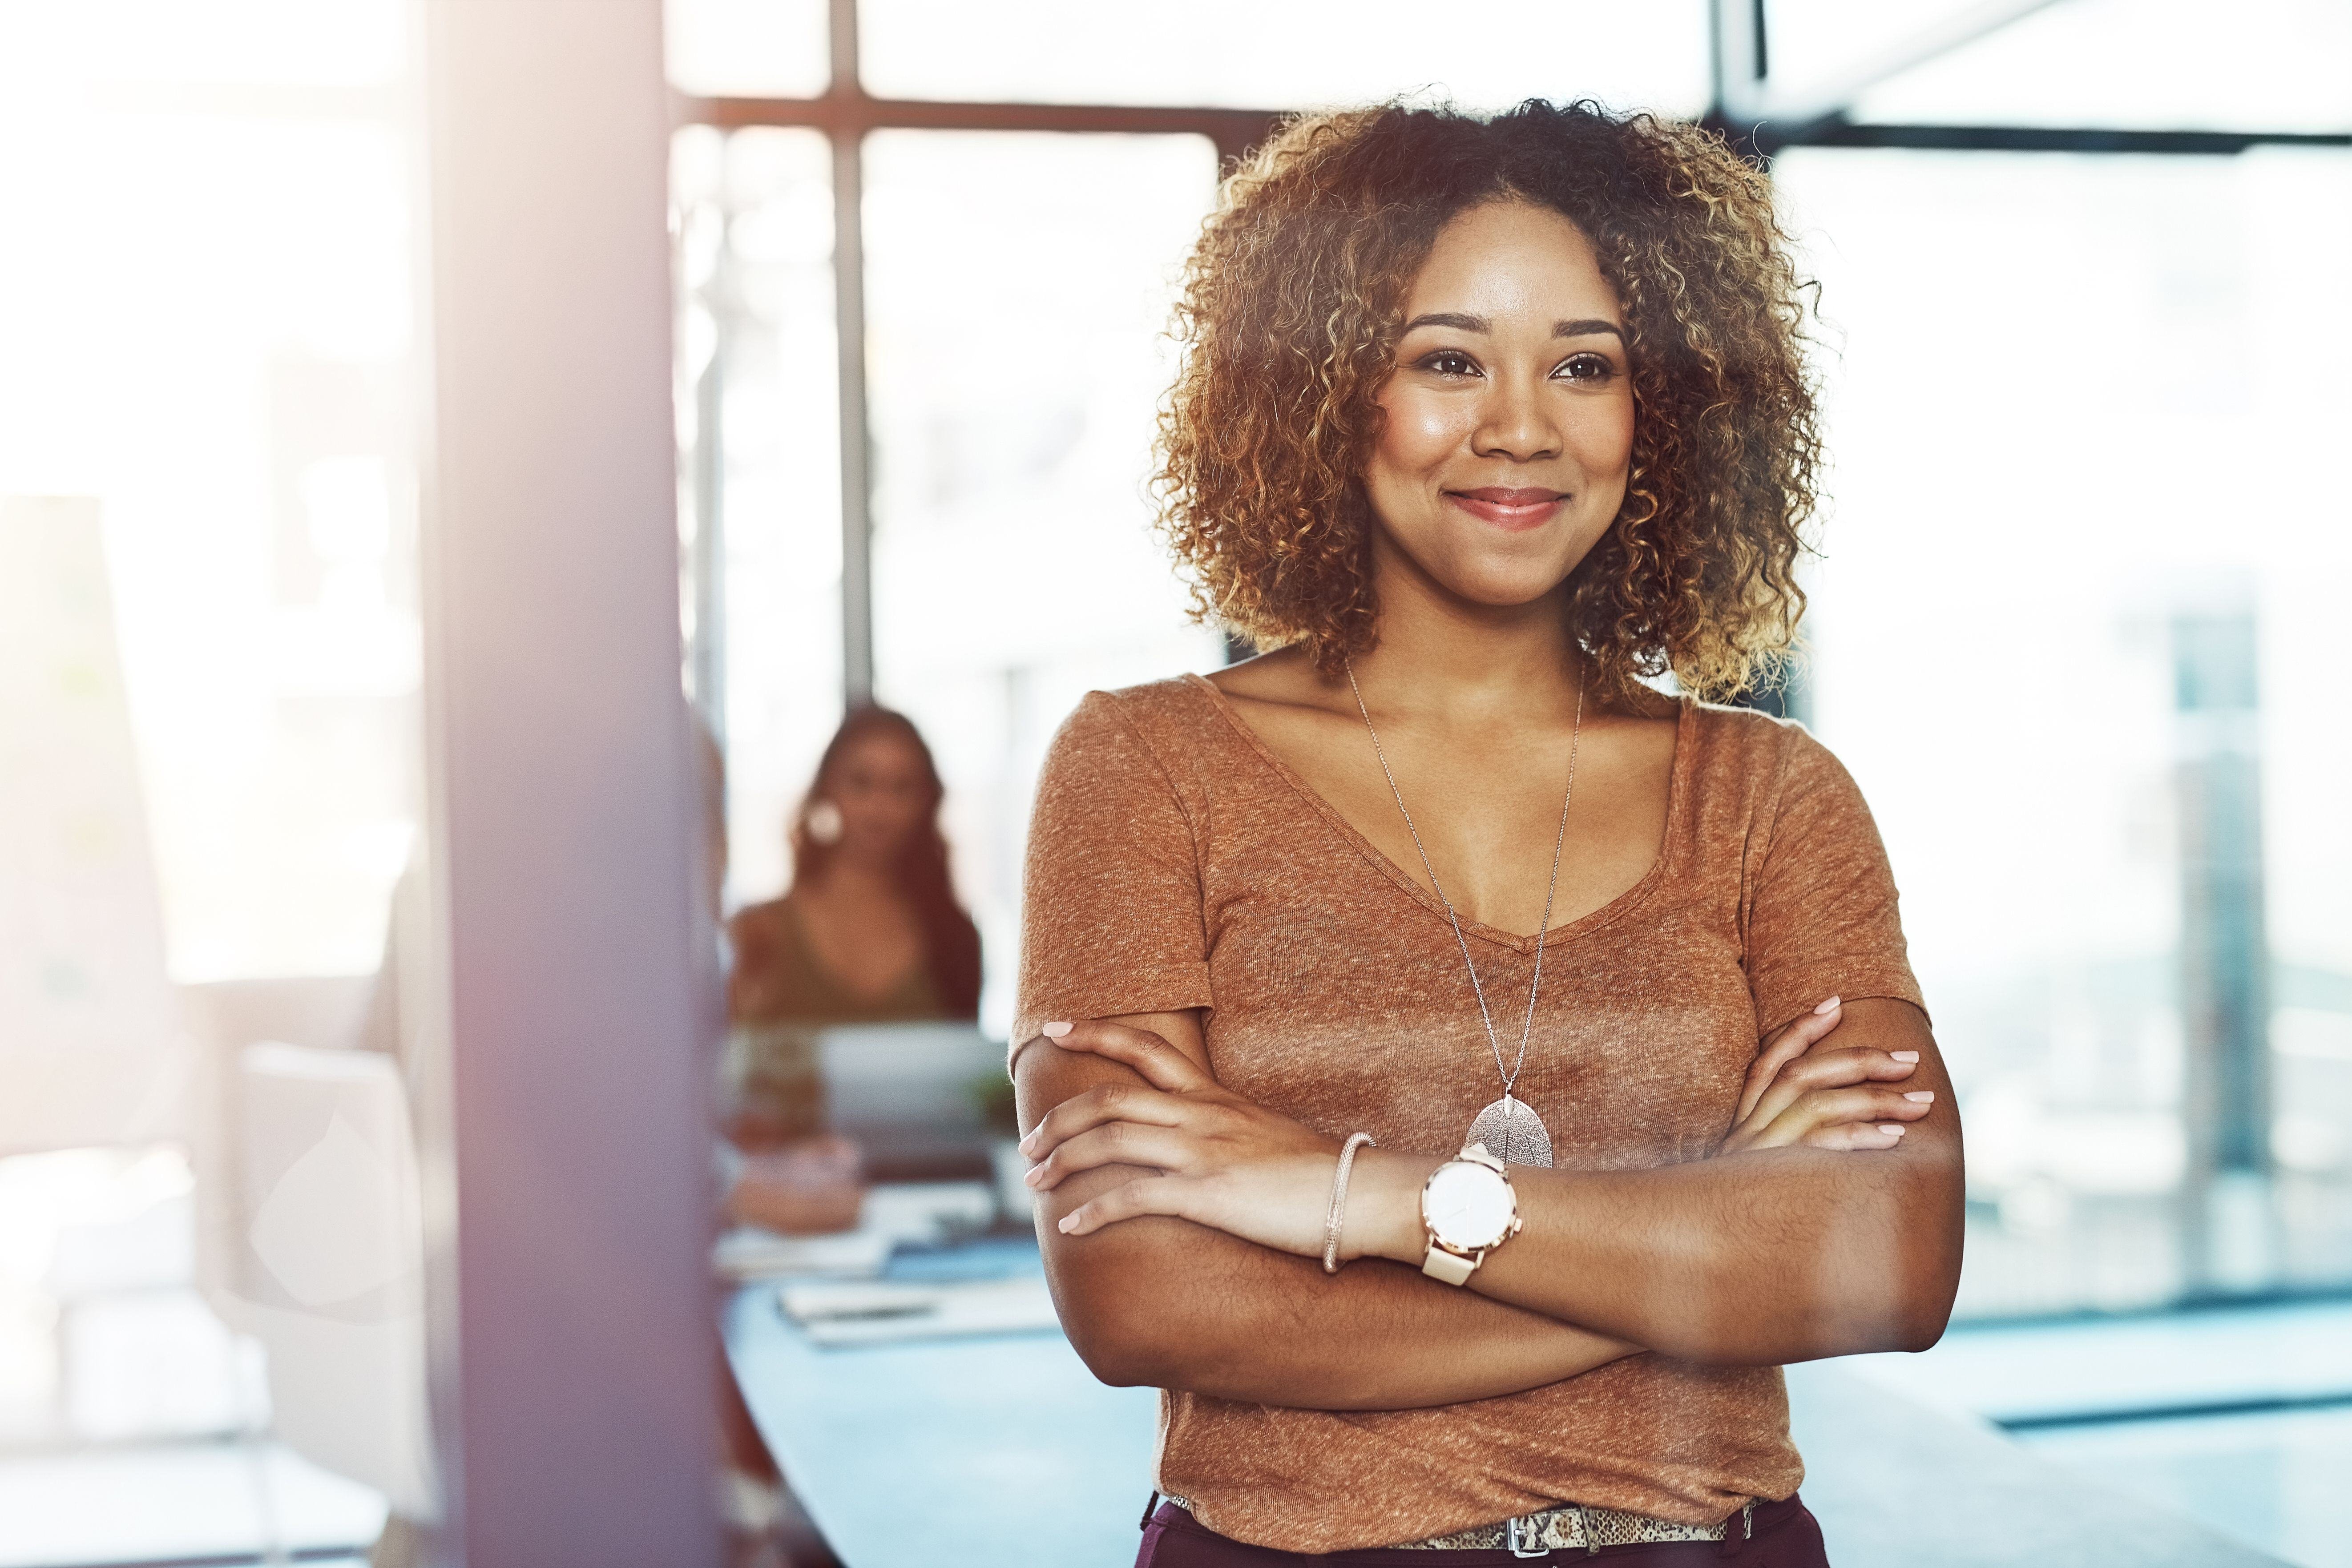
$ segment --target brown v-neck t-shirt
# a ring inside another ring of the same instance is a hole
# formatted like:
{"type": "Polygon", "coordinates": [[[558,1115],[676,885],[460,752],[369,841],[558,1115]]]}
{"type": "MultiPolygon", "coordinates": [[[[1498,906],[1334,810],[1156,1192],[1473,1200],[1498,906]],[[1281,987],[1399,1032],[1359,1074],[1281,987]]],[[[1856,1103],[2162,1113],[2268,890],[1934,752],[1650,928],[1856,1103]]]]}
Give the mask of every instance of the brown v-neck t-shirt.
{"type": "MultiPolygon", "coordinates": [[[[1056,736],[1039,783],[1027,866],[1016,1042],[1047,1020],[1202,1009],[1211,1069],[1223,1085],[1335,1138],[1367,1130],[1386,1148],[1450,1154],[1500,1084],[1445,909],[1268,750],[1210,681],[1188,677],[1086,698],[1056,736]]],[[[1597,910],[1549,934],[1540,998],[1517,1093],[1545,1118],[1559,1169],[1635,1170],[1708,1157],[1727,1134],[1760,1038],[1831,994],[1922,1001],[1909,967],[1884,847],[1857,788],[1833,756],[1798,724],[1686,701],[1679,709],[1664,841],[1643,879],[1597,910]]],[[[1644,1352],[1547,1388],[1447,1407],[1388,1412],[1322,1412],[1163,1392],[1156,1481],[1222,1534],[1285,1551],[1319,1552],[1413,1542],[1568,1501],[1710,1524],[1752,1499],[1784,1499],[1802,1477],[1778,1368],[1708,1366],[1644,1352]]],[[[1465,921],[1462,928],[1490,994],[1525,994],[1537,942],[1465,921]]]]}

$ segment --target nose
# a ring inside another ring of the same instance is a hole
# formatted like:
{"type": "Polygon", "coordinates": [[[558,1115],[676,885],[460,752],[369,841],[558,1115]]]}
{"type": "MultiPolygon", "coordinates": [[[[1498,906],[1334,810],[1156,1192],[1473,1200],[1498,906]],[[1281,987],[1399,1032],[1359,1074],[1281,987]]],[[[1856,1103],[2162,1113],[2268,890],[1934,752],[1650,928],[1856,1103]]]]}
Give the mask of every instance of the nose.
{"type": "Polygon", "coordinates": [[[1562,435],[1540,379],[1498,375],[1489,381],[1478,426],[1473,435],[1473,449],[1480,456],[1503,458],[1517,461],[1530,461],[1558,456],[1563,447],[1562,435]]]}

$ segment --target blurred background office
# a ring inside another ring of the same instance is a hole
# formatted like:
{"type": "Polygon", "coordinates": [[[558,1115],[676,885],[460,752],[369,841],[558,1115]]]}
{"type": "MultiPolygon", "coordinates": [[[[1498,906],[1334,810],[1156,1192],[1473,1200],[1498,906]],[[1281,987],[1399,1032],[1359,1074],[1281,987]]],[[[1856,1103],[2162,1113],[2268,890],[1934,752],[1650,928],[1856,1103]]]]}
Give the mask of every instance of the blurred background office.
{"type": "MultiPolygon", "coordinates": [[[[1150,534],[1146,476],[1175,272],[1229,163],[1283,110],[1423,91],[1475,106],[1575,96],[1713,121],[1769,165],[1820,291],[1832,464],[1801,679],[1755,700],[1808,722],[1849,764],[1876,810],[1969,1133],[1969,1253],[1954,1331],[1937,1352],[1859,1368],[1892,1392],[1990,1420],[2052,1461],[2298,1564],[2352,1564],[2339,1513],[2352,1436],[2352,733],[2336,662],[2352,519],[2336,455],[2352,412],[2352,0],[1504,0],[1454,9],[1393,0],[669,0],[641,68],[666,72],[675,512],[676,681],[723,763],[717,907],[731,922],[736,1026],[664,1041],[751,1144],[824,1134],[817,1044],[775,1045],[777,1025],[965,1019],[999,1042],[1011,1016],[1024,822],[1045,743],[1082,692],[1224,662],[1150,534]],[[877,903],[822,863],[880,831],[952,856],[877,903]]],[[[0,0],[0,1566],[344,1559],[446,1500],[428,1249],[447,1184],[414,1066],[357,1047],[394,931],[429,945],[450,893],[411,884],[453,774],[430,738],[435,434],[418,389],[466,368],[436,328],[433,49],[442,0],[0,0]]],[[[985,1103],[901,1175],[985,1176],[985,1103]]],[[[877,1224],[858,1157],[778,1179],[854,1196],[815,1228],[877,1224]]],[[[913,1073],[963,1060],[936,1037],[892,1037],[913,1073]]]]}

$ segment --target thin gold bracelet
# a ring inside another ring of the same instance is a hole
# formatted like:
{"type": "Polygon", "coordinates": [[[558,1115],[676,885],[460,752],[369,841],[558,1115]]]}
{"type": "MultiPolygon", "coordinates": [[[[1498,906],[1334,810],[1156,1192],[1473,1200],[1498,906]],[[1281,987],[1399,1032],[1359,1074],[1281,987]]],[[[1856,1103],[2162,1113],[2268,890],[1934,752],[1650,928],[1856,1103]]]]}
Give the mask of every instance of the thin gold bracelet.
{"type": "Polygon", "coordinates": [[[1360,1147],[1377,1147],[1373,1135],[1360,1131],[1349,1137],[1339,1156],[1327,1220],[1322,1266],[1326,1274],[1337,1274],[1339,1266],[1338,1253],[1340,1245],[1347,1188],[1353,1161],[1360,1147]]]}

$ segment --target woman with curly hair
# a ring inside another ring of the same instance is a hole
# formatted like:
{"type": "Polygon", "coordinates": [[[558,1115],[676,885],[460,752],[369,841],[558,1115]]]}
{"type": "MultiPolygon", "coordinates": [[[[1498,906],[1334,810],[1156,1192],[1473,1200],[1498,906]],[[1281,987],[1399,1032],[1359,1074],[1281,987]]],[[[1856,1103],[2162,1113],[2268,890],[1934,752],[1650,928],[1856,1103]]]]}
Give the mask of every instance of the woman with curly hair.
{"type": "Polygon", "coordinates": [[[1104,1380],[1165,1390],[1147,1564],[1472,1562],[1602,1549],[1663,1566],[1739,1552],[1775,1565],[1821,1563],[1779,1367],[1796,1360],[1933,1343],[1956,1289],[1961,1235],[1958,1124],[1906,953],[1887,860],[1853,781],[1801,727],[1716,702],[1775,679],[1803,604],[1791,573],[1814,499],[1816,416],[1801,354],[1801,294],[1761,175],[1695,128],[1534,101],[1494,119],[1399,106],[1298,120],[1231,177],[1192,262],[1179,320],[1187,358],[1162,424],[1163,522],[1208,614],[1273,650],[1219,672],[1087,697],[1055,741],[1034,810],[1014,1062],[1050,1282],[1073,1343],[1104,1380]]]}

